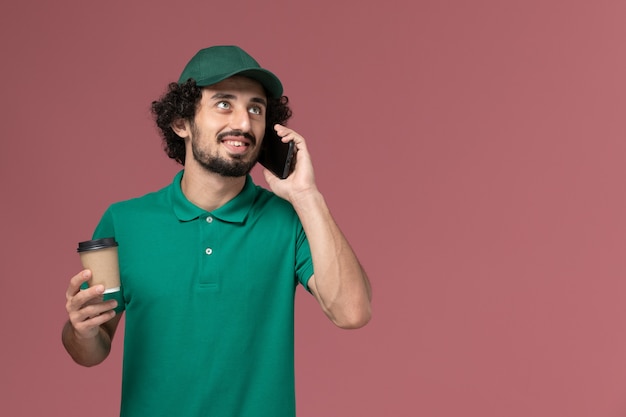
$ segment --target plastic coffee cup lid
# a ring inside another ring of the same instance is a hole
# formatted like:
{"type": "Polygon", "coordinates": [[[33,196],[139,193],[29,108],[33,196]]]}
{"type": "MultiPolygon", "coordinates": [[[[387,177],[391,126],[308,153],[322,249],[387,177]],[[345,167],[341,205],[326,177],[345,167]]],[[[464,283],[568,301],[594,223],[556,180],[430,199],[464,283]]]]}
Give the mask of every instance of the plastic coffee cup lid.
{"type": "Polygon", "coordinates": [[[77,252],[82,252],[94,250],[103,249],[111,247],[117,247],[118,245],[114,238],[104,238],[100,239],[92,240],[81,242],[79,242],[77,252]]]}

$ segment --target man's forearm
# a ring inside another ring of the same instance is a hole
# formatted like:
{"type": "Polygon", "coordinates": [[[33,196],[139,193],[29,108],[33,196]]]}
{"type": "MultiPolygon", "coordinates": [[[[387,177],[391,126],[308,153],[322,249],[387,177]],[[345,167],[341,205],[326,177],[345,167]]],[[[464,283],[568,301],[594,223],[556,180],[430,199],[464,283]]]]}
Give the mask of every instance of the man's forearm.
{"type": "Polygon", "coordinates": [[[345,237],[334,220],[323,197],[318,191],[305,196],[294,204],[310,244],[314,267],[314,284],[317,298],[325,312],[338,327],[349,328],[354,328],[363,326],[369,321],[371,313],[370,309],[371,291],[368,279],[356,256],[345,237]]]}

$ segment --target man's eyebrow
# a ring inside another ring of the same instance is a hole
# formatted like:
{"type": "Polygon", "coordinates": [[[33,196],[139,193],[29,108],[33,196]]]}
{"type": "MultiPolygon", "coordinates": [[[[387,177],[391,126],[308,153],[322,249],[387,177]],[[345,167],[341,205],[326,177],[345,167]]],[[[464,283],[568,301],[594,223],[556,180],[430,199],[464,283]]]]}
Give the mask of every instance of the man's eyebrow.
{"type": "Polygon", "coordinates": [[[256,97],[251,99],[252,102],[261,104],[267,107],[267,101],[265,99],[258,97],[256,97]]]}
{"type": "MultiPolygon", "coordinates": [[[[213,99],[228,99],[233,100],[237,98],[235,95],[227,93],[216,93],[210,98],[213,99]]],[[[252,102],[261,104],[265,106],[267,106],[267,101],[264,99],[260,97],[255,97],[251,99],[252,102]]]]}
{"type": "Polygon", "coordinates": [[[211,95],[211,99],[236,99],[236,96],[231,94],[223,93],[215,93],[212,97],[211,95]]]}

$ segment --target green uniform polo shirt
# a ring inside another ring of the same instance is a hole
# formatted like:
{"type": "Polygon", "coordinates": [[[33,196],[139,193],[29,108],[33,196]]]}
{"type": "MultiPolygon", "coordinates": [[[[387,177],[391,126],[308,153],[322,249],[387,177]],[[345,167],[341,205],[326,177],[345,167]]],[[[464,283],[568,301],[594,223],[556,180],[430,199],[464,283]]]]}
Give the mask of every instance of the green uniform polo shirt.
{"type": "Polygon", "coordinates": [[[170,186],[145,196],[111,205],[103,216],[94,234],[94,238],[113,237],[118,241],[125,325],[121,417],[186,417],[199,416],[222,417],[283,417],[295,415],[294,363],[294,296],[298,281],[306,287],[313,270],[308,242],[300,222],[292,206],[266,189],[254,185],[249,176],[240,195],[215,211],[206,212],[185,199],[180,186],[182,170],[170,186]]]}

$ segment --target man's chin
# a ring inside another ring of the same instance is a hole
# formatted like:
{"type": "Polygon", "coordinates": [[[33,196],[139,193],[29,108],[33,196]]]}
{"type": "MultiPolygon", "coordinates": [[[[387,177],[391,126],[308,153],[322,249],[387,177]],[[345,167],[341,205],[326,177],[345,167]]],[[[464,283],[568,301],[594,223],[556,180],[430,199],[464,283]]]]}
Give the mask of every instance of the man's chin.
{"type": "Polygon", "coordinates": [[[229,178],[245,176],[249,174],[256,163],[256,161],[253,163],[223,163],[201,164],[207,171],[229,178]]]}
{"type": "Polygon", "coordinates": [[[194,149],[193,152],[194,159],[208,172],[215,173],[225,177],[241,177],[249,174],[256,163],[257,163],[258,155],[250,156],[250,159],[245,157],[249,155],[230,154],[223,156],[208,156],[194,149]]]}

